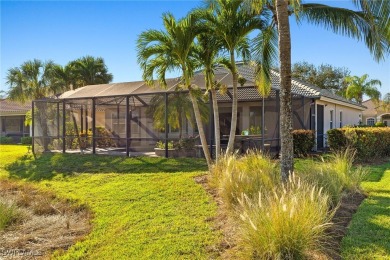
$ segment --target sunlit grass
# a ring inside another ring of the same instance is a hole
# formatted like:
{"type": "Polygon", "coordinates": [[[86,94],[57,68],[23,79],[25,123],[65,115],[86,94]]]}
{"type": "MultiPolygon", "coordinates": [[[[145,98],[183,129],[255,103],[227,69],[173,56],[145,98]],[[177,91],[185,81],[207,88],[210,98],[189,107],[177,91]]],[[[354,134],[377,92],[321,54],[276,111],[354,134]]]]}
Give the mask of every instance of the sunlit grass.
{"type": "Polygon", "coordinates": [[[65,252],[57,252],[55,257],[62,259],[204,259],[212,257],[215,253],[209,249],[218,242],[220,234],[213,230],[214,223],[210,221],[216,214],[216,205],[200,184],[195,184],[194,177],[205,173],[206,166],[204,160],[200,160],[153,158],[128,158],[104,156],[48,154],[34,160],[30,155],[24,156],[27,150],[24,146],[7,146],[0,154],[0,161],[8,160],[6,164],[1,165],[2,176],[27,181],[31,180],[36,186],[53,191],[57,196],[74,200],[87,205],[93,213],[92,232],[82,241],[77,243],[65,252]]]}

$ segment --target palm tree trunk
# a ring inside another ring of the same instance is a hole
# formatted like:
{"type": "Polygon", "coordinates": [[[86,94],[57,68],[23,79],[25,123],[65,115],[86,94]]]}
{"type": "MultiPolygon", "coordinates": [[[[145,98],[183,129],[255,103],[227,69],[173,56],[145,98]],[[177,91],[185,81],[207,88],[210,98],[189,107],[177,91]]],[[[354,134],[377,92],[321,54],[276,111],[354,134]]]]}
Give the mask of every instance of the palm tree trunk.
{"type": "Polygon", "coordinates": [[[47,103],[45,102],[36,102],[37,112],[37,113],[39,120],[39,124],[42,130],[42,143],[44,150],[44,152],[46,152],[50,151],[48,147],[49,146],[49,142],[48,138],[49,138],[47,121],[47,103]]]}
{"type": "Polygon", "coordinates": [[[196,97],[195,97],[190,88],[189,93],[190,97],[193,105],[195,117],[198,129],[202,147],[209,169],[211,168],[212,163],[209,150],[207,144],[207,142],[204,130],[200,112],[196,97]]]}
{"type": "Polygon", "coordinates": [[[216,90],[212,88],[211,91],[213,106],[214,121],[215,135],[216,157],[216,161],[218,161],[220,156],[221,149],[220,138],[220,132],[219,113],[218,104],[217,99],[216,90]]]}
{"type": "Polygon", "coordinates": [[[276,11],[278,24],[279,42],[280,79],[280,105],[281,103],[280,112],[280,118],[281,126],[280,124],[281,146],[281,177],[284,182],[288,180],[288,176],[293,170],[293,139],[292,132],[293,128],[292,123],[292,110],[291,87],[291,43],[288,10],[288,4],[287,0],[276,0],[276,11]]]}
{"type": "Polygon", "coordinates": [[[230,53],[231,64],[232,68],[233,86],[233,91],[232,110],[231,125],[228,144],[226,154],[232,154],[234,150],[235,137],[237,124],[238,103],[237,90],[238,79],[237,70],[235,62],[234,50],[231,50],[230,53]]]}

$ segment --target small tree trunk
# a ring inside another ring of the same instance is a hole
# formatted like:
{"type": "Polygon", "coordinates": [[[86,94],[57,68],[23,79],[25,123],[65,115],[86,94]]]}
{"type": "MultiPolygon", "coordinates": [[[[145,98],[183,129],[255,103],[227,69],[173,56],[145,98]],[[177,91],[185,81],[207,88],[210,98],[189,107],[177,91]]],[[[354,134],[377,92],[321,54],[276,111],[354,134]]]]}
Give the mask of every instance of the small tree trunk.
{"type": "Polygon", "coordinates": [[[214,123],[215,136],[216,156],[216,161],[218,161],[220,156],[221,149],[220,138],[220,129],[219,116],[219,112],[217,98],[216,91],[215,89],[211,89],[212,100],[213,104],[214,123]]]}
{"type": "Polygon", "coordinates": [[[38,121],[40,126],[42,130],[42,144],[45,152],[48,152],[49,150],[48,146],[49,146],[48,134],[47,115],[47,103],[45,102],[36,102],[37,111],[38,121]]]}
{"type": "Polygon", "coordinates": [[[285,183],[288,179],[289,175],[293,170],[293,139],[292,132],[293,128],[292,121],[292,110],[291,87],[291,44],[288,8],[288,0],[276,0],[276,9],[278,25],[278,29],[280,72],[280,114],[280,118],[281,126],[280,124],[281,147],[281,178],[285,183]]]}
{"type": "Polygon", "coordinates": [[[238,103],[237,90],[238,79],[237,70],[235,62],[234,50],[233,50],[229,52],[231,53],[230,54],[232,69],[233,85],[233,89],[232,112],[231,125],[228,144],[226,154],[232,154],[234,150],[235,137],[237,124],[238,103]]]}
{"type": "Polygon", "coordinates": [[[207,144],[207,142],[204,130],[200,112],[196,97],[195,97],[190,89],[189,93],[193,105],[196,122],[198,129],[202,147],[209,169],[211,168],[212,163],[209,150],[207,144]]]}

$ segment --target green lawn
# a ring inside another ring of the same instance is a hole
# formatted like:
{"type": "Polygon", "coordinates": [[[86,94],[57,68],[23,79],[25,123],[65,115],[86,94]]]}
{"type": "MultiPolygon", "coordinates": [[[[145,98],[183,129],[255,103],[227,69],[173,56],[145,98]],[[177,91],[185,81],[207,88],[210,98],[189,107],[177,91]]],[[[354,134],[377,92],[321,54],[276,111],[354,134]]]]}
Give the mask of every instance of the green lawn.
{"type": "Polygon", "coordinates": [[[204,190],[201,185],[195,183],[193,178],[198,175],[203,174],[207,168],[204,161],[191,159],[139,158],[107,157],[109,156],[47,154],[34,160],[31,155],[26,155],[27,150],[25,146],[2,145],[0,149],[0,176],[20,179],[33,182],[38,186],[53,191],[61,197],[74,199],[89,206],[94,215],[92,232],[82,241],[70,248],[66,253],[55,257],[65,259],[205,259],[213,257],[211,248],[218,242],[221,236],[219,232],[213,230],[214,223],[210,220],[216,213],[216,205],[208,194],[204,190]]]}
{"type": "Polygon", "coordinates": [[[347,236],[342,240],[342,255],[344,259],[390,259],[390,162],[379,166],[374,166],[370,167],[370,174],[362,186],[369,196],[362,204],[359,208],[357,212],[353,217],[347,236]]]}

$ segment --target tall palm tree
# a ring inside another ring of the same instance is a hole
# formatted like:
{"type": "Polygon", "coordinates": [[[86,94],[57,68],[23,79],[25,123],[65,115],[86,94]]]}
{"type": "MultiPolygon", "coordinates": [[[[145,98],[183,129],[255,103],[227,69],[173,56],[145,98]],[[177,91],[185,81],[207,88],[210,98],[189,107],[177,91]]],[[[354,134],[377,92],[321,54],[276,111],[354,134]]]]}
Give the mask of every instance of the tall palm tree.
{"type": "Polygon", "coordinates": [[[232,115],[228,146],[226,153],[228,154],[233,152],[235,139],[235,134],[237,123],[238,97],[237,98],[238,73],[236,63],[236,50],[240,42],[244,41],[251,32],[257,29],[261,30],[264,28],[264,24],[261,18],[246,8],[242,0],[210,0],[205,2],[208,9],[195,11],[198,15],[208,22],[213,34],[220,39],[223,47],[228,52],[230,57],[231,71],[233,80],[232,84],[233,86],[232,115]]]}
{"type": "Polygon", "coordinates": [[[349,76],[345,78],[345,81],[348,85],[346,89],[346,97],[351,100],[354,100],[360,104],[362,103],[363,99],[363,95],[366,95],[376,101],[379,101],[381,93],[377,90],[376,86],[381,86],[381,81],[376,79],[374,79],[368,80],[369,75],[365,74],[364,75],[360,77],[356,76],[349,76]]]}
{"type": "Polygon", "coordinates": [[[194,39],[200,32],[197,19],[191,14],[184,18],[177,21],[170,12],[163,15],[165,31],[152,30],[148,30],[144,32],[139,36],[137,45],[138,55],[138,61],[143,71],[143,79],[150,85],[154,85],[153,77],[156,72],[160,86],[166,86],[166,72],[171,70],[180,69],[182,73],[180,87],[181,89],[189,91],[189,95],[192,102],[196,121],[204,154],[208,165],[211,166],[211,159],[201,118],[201,114],[195,93],[196,89],[191,83],[196,64],[193,59],[192,54],[194,50],[194,39]]]}
{"type": "Polygon", "coordinates": [[[110,83],[113,79],[113,75],[107,71],[108,69],[104,62],[104,59],[100,57],[85,56],[69,63],[67,66],[72,67],[72,70],[77,80],[76,86],[74,88],[87,85],[102,84],[110,83]]]}
{"type": "MultiPolygon", "coordinates": [[[[12,100],[16,100],[22,102],[22,103],[33,100],[42,99],[48,96],[55,94],[59,91],[58,86],[52,85],[52,68],[56,65],[51,61],[45,62],[35,59],[23,63],[20,67],[16,67],[9,69],[6,78],[6,83],[9,87],[8,97],[12,100]]],[[[37,110],[36,113],[37,118],[42,130],[42,137],[48,137],[47,114],[47,107],[45,102],[37,102],[36,105],[37,110]]],[[[48,142],[47,138],[43,138],[44,151],[48,150],[48,142]]]]}
{"type": "Polygon", "coordinates": [[[211,97],[213,106],[214,126],[215,145],[215,149],[216,159],[218,161],[221,152],[220,133],[219,112],[217,98],[217,94],[218,86],[214,79],[214,68],[220,60],[218,55],[221,49],[221,45],[218,41],[217,38],[212,35],[212,32],[206,32],[198,35],[197,40],[197,44],[195,50],[195,58],[202,68],[205,77],[205,81],[206,89],[211,93],[211,97]]]}
{"type": "MultiPolygon", "coordinates": [[[[362,11],[355,11],[343,8],[333,7],[321,4],[302,4],[300,0],[249,0],[252,7],[260,14],[272,14],[267,17],[272,18],[274,26],[279,30],[279,54],[281,89],[281,141],[282,145],[281,150],[281,165],[282,177],[285,181],[288,175],[293,169],[293,143],[287,140],[292,140],[291,127],[292,124],[291,120],[292,116],[290,112],[291,102],[291,83],[289,79],[291,79],[291,46],[289,24],[287,18],[291,15],[295,15],[297,21],[304,20],[310,23],[324,27],[336,33],[364,41],[376,60],[383,59],[390,49],[390,21],[389,17],[390,11],[390,1],[384,0],[353,0],[353,3],[362,11]],[[282,103],[285,103],[284,108],[282,103]]],[[[269,49],[273,48],[271,40],[269,44],[259,46],[269,49]]]]}

